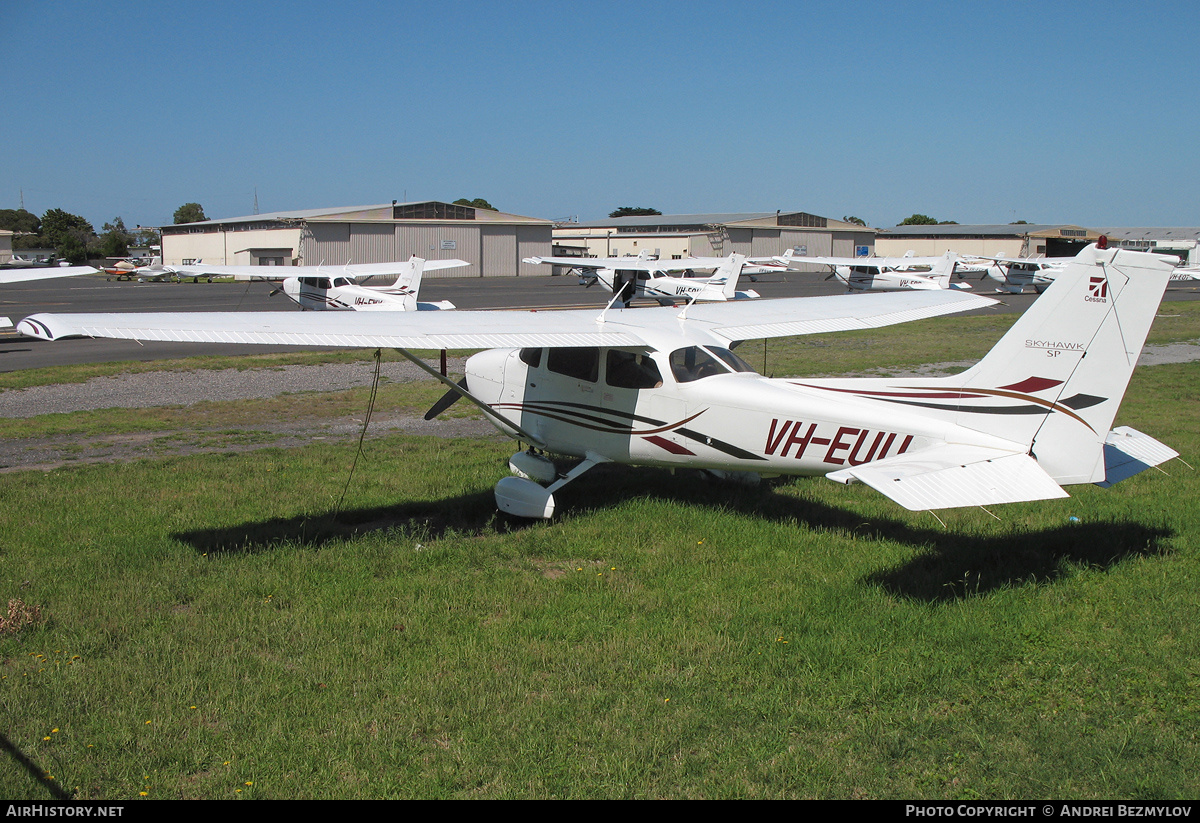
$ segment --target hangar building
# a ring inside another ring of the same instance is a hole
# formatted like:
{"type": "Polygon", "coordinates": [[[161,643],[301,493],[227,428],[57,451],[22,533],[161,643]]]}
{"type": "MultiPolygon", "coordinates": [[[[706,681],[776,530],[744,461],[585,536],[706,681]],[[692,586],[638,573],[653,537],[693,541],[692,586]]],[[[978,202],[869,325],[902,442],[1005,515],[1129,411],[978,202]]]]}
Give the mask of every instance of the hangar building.
{"type": "Polygon", "coordinates": [[[162,227],[162,251],[164,264],[189,264],[199,260],[216,265],[336,265],[406,260],[413,254],[426,259],[463,259],[472,266],[429,273],[425,277],[547,275],[544,267],[522,263],[522,258],[551,254],[553,221],[434,201],[341,208],[299,210],[204,221],[162,227]]]}
{"type": "Polygon", "coordinates": [[[1110,239],[1110,245],[1142,251],[1152,251],[1179,256],[1185,265],[1200,265],[1200,227],[1108,227],[1096,229],[1099,233],[1107,235],[1110,239]]]}
{"type": "Polygon", "coordinates": [[[597,257],[635,256],[645,250],[663,259],[677,259],[689,256],[726,256],[734,252],[750,256],[782,255],[787,249],[796,248],[801,256],[854,256],[857,248],[862,256],[869,255],[875,244],[875,230],[854,224],[797,211],[775,212],[632,216],[558,225],[554,230],[554,241],[560,252],[585,249],[586,256],[597,257]]]}
{"type": "Polygon", "coordinates": [[[939,256],[950,250],[965,255],[981,255],[1015,257],[1063,257],[1074,256],[1086,245],[1099,239],[1099,232],[1072,225],[1011,224],[981,225],[940,224],[936,225],[905,225],[879,230],[875,241],[877,257],[899,257],[911,250],[918,256],[939,256]]]}

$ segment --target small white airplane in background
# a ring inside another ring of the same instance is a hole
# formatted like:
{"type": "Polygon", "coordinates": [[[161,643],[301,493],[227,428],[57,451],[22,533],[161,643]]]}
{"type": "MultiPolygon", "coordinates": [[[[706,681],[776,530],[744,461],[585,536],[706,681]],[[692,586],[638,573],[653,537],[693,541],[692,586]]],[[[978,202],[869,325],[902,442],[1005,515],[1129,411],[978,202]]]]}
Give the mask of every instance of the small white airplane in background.
{"type": "MultiPolygon", "coordinates": [[[[550,264],[573,268],[586,272],[612,292],[616,300],[626,307],[636,298],[650,298],[664,305],[672,305],[678,300],[713,302],[758,298],[759,294],[753,290],[737,291],[738,280],[749,260],[738,253],[725,258],[709,257],[695,257],[667,260],[655,260],[644,253],[638,257],[607,258],[541,257],[524,258],[524,262],[532,264],[550,264]],[[695,271],[715,270],[712,275],[698,276],[695,271]]],[[[752,265],[762,268],[762,261],[756,257],[752,265]]]]}
{"type": "Polygon", "coordinates": [[[1126,426],[1109,431],[1163,294],[1172,266],[1150,254],[1107,249],[1101,244],[1085,248],[976,366],[958,375],[937,378],[771,379],[757,374],[729,348],[738,341],[880,326],[992,305],[991,299],[949,290],[813,297],[625,310],[430,312],[347,317],[336,312],[309,318],[286,313],[38,314],[19,323],[21,333],[48,341],[75,336],[154,340],[395,348],[451,389],[426,415],[436,416],[460,395],[476,404],[501,431],[531,447],[509,459],[512,475],[497,483],[495,497],[501,510],[521,517],[550,518],[555,511],[554,493],[601,462],[704,470],[723,476],[821,475],[842,483],[862,482],[913,511],[1066,497],[1063,484],[1109,485],[1178,455],[1172,449],[1126,426]],[[465,380],[456,384],[408,350],[491,348],[468,359],[465,380]],[[580,460],[563,475],[546,453],[580,460]]]}
{"type": "Polygon", "coordinates": [[[1018,294],[1023,293],[1025,288],[1033,288],[1039,295],[1050,285],[1071,258],[1012,258],[1001,256],[989,257],[982,256],[967,258],[967,262],[982,271],[983,275],[1001,284],[996,291],[1018,294]]]}
{"type": "Polygon", "coordinates": [[[112,265],[103,269],[107,280],[115,279],[119,281],[134,280],[141,282],[153,282],[176,281],[181,279],[173,269],[162,265],[161,258],[156,257],[152,259],[144,258],[122,258],[112,265]]]}
{"type": "MultiPolygon", "coordinates": [[[[10,271],[0,272],[0,284],[7,284],[100,273],[98,269],[90,266],[60,266],[58,267],[20,268],[10,271]]],[[[0,328],[8,328],[13,326],[12,321],[7,317],[0,317],[0,328]]]]}
{"type": "Polygon", "coordinates": [[[832,271],[830,278],[836,277],[850,290],[872,291],[970,289],[969,284],[951,282],[961,259],[950,251],[940,257],[919,257],[907,256],[898,258],[862,257],[797,257],[790,251],[773,259],[790,267],[801,263],[828,266],[832,271]]]}
{"type": "Polygon", "coordinates": [[[0,269],[21,268],[41,268],[48,267],[52,264],[48,262],[25,257],[18,253],[13,253],[8,260],[0,263],[0,269]]]}
{"type": "Polygon", "coordinates": [[[447,301],[418,302],[418,296],[424,272],[469,266],[469,262],[457,259],[437,260],[424,260],[413,255],[408,261],[367,264],[350,264],[340,267],[312,266],[236,266],[193,264],[167,267],[182,277],[231,277],[242,280],[283,281],[276,293],[282,293],[306,310],[400,311],[453,310],[455,305],[447,301]],[[374,277],[394,277],[395,281],[387,286],[364,286],[357,281],[374,277]]]}

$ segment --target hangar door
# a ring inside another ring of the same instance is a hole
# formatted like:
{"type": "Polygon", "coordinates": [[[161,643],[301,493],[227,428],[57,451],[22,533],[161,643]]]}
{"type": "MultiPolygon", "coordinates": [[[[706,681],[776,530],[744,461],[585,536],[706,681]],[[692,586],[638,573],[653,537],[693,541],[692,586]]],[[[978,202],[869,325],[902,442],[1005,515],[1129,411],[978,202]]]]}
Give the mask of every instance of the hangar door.
{"type": "Polygon", "coordinates": [[[497,227],[481,226],[481,275],[485,277],[498,276],[517,276],[517,245],[515,232],[512,227],[497,227]]]}

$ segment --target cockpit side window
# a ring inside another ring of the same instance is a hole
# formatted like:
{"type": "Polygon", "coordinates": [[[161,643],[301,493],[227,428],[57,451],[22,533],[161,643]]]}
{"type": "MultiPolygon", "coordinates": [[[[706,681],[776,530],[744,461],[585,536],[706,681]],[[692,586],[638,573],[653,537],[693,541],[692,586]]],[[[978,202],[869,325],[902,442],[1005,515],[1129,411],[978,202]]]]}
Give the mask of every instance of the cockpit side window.
{"type": "Polygon", "coordinates": [[[698,346],[693,346],[673,351],[670,357],[670,362],[673,376],[677,382],[682,383],[692,382],[710,376],[727,373],[728,369],[704,349],[698,346]]]}
{"type": "Polygon", "coordinates": [[[662,385],[662,378],[658,367],[648,354],[609,349],[606,361],[606,383],[610,386],[618,388],[638,389],[655,388],[662,385]]]}
{"type": "Polygon", "coordinates": [[[540,364],[542,352],[542,348],[522,348],[519,353],[519,359],[531,368],[537,368],[540,364]]]}
{"type": "Polygon", "coordinates": [[[589,382],[596,382],[598,378],[599,364],[599,349],[592,347],[557,347],[548,349],[547,360],[547,367],[549,371],[589,382]]]}

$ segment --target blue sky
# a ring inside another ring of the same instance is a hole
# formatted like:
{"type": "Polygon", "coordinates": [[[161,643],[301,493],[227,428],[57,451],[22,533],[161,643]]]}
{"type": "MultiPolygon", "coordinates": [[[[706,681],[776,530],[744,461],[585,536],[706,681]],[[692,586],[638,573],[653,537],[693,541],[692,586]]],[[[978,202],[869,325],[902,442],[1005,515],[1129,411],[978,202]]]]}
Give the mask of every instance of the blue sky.
{"type": "Polygon", "coordinates": [[[128,226],[169,223],[175,207],[194,200],[213,218],[251,214],[257,189],[260,211],[371,204],[400,200],[485,198],[504,211],[545,218],[595,219],[620,206],[653,206],[666,213],[800,209],[831,217],[854,215],[885,228],[916,212],[962,223],[1065,222],[1086,225],[1198,225],[1200,52],[1193,47],[1200,19],[1198,2],[855,2],[533,2],[509,4],[474,2],[39,2],[7,0],[0,40],[6,102],[0,120],[0,208],[24,207],[36,213],[59,207],[100,225],[120,215],[128,226]]]}

